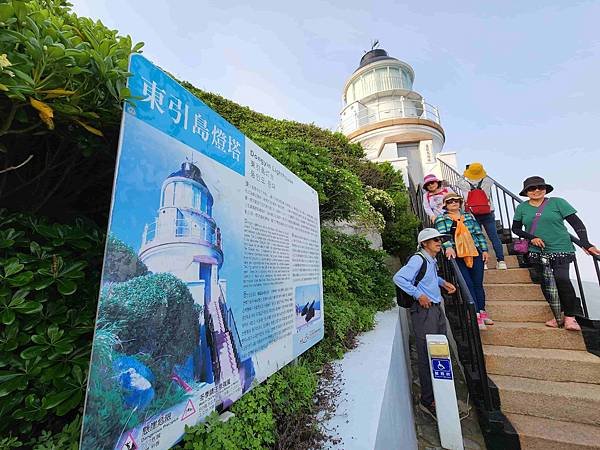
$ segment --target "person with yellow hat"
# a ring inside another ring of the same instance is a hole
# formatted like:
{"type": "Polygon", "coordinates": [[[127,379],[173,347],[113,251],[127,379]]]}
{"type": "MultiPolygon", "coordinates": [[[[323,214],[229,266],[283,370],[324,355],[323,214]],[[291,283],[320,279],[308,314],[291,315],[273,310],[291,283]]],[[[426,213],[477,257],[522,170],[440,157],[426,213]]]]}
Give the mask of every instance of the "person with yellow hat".
{"type": "MultiPolygon", "coordinates": [[[[497,260],[497,269],[506,270],[507,266],[504,260],[504,254],[503,247],[497,232],[492,192],[494,181],[489,177],[482,164],[477,161],[467,165],[463,174],[464,178],[459,181],[459,187],[463,191],[466,198],[465,205],[465,210],[473,214],[473,215],[482,228],[484,228],[492,244],[497,260]]],[[[487,269],[487,263],[484,268],[487,269]]]]}

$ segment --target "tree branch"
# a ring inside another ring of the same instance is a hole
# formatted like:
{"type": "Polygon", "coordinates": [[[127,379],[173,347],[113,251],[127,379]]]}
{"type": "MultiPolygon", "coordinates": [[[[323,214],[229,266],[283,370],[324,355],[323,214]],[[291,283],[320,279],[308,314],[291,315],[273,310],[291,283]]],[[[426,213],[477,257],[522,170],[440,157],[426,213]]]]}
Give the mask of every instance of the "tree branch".
{"type": "Polygon", "coordinates": [[[34,156],[33,154],[30,154],[27,159],[20,164],[16,166],[7,167],[7,168],[0,170],[0,174],[3,173],[9,172],[10,171],[15,170],[27,164],[34,156]]]}

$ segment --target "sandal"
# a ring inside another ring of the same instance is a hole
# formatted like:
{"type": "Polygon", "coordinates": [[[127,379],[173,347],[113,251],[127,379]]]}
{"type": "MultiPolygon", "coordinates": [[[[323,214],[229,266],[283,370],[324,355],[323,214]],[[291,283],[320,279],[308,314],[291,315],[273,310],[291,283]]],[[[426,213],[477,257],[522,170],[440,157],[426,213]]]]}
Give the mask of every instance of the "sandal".
{"type": "Polygon", "coordinates": [[[577,322],[574,317],[565,316],[565,328],[566,330],[575,331],[581,331],[581,328],[577,322]]]}

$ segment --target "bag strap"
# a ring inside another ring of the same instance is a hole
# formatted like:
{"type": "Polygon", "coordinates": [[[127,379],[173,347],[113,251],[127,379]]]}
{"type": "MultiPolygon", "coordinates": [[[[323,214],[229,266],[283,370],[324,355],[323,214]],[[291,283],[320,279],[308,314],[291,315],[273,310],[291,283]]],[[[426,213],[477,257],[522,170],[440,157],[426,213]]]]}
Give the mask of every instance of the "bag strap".
{"type": "Polygon", "coordinates": [[[538,209],[532,222],[531,229],[530,227],[529,233],[533,235],[537,226],[539,220],[547,203],[548,203],[548,199],[544,199],[544,200],[538,209]]]}
{"type": "Polygon", "coordinates": [[[426,273],[427,267],[427,261],[425,257],[419,252],[416,252],[415,255],[421,256],[422,260],[422,264],[413,283],[413,286],[417,286],[424,277],[426,273]]]}
{"type": "Polygon", "coordinates": [[[471,186],[471,190],[481,189],[482,183],[483,183],[483,179],[481,179],[477,185],[473,184],[467,180],[467,183],[471,186]]]}

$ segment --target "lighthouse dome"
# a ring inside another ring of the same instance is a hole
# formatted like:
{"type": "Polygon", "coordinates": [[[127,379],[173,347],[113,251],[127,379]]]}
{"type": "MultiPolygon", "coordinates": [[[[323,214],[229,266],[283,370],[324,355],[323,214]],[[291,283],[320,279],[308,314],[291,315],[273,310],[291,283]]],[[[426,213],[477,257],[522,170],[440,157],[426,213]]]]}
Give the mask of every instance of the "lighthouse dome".
{"type": "Polygon", "coordinates": [[[179,177],[188,178],[197,182],[207,188],[207,186],[202,177],[201,169],[195,165],[191,162],[187,161],[181,164],[181,169],[177,171],[170,174],[168,178],[179,177]]]}
{"type": "Polygon", "coordinates": [[[383,49],[374,49],[365,53],[361,58],[359,66],[357,70],[367,65],[378,61],[387,60],[397,61],[399,60],[388,55],[388,53],[383,49]]]}

